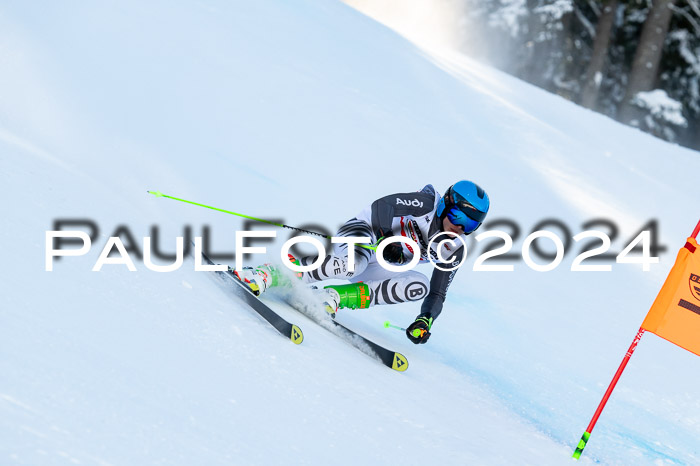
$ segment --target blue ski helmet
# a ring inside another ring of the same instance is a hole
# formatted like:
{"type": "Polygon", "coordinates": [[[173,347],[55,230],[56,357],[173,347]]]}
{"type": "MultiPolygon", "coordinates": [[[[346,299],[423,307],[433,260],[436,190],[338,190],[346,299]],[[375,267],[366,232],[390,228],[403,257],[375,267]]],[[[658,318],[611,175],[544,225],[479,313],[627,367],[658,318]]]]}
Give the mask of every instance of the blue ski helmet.
{"type": "Polygon", "coordinates": [[[489,209],[490,204],[489,197],[483,189],[471,181],[463,180],[456,183],[450,187],[439,201],[437,207],[437,216],[442,220],[447,216],[450,221],[454,224],[463,227],[465,234],[469,234],[476,230],[483,222],[489,209]]]}

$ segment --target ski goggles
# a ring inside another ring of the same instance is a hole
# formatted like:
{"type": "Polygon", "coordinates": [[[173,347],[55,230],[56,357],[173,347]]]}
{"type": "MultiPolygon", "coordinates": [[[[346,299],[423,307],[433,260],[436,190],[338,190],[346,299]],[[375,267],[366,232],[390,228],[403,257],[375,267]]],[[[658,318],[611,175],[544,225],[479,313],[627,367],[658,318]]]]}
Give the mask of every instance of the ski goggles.
{"type": "Polygon", "coordinates": [[[451,198],[452,204],[447,213],[447,217],[454,225],[461,226],[466,234],[474,232],[481,224],[487,214],[478,210],[462,196],[452,190],[448,194],[448,198],[451,198]]]}
{"type": "Polygon", "coordinates": [[[458,207],[454,206],[448,211],[447,216],[450,222],[454,224],[463,228],[465,234],[471,233],[477,229],[482,223],[474,220],[461,211],[458,207]]]}

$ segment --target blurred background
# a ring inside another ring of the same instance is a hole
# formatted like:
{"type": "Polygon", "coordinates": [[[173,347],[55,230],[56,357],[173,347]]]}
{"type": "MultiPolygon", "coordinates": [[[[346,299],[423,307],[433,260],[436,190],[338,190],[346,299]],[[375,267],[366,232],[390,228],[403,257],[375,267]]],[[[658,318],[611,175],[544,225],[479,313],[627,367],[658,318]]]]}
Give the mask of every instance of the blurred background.
{"type": "Polygon", "coordinates": [[[700,0],[345,0],[348,4],[384,23],[421,46],[463,53],[585,107],[664,139],[700,151],[700,0]]]}

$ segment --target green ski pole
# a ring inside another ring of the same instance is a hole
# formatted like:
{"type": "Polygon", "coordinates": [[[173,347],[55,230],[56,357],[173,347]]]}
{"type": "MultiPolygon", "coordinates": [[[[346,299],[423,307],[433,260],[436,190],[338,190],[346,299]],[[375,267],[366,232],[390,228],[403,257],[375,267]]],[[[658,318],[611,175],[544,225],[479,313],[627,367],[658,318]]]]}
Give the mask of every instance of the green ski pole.
{"type": "MultiPolygon", "coordinates": [[[[257,221],[283,228],[286,228],[313,235],[319,236],[327,239],[331,239],[331,236],[283,224],[278,223],[255,217],[227,210],[191,201],[164,194],[159,191],[148,191],[146,192],[152,194],[158,197],[162,197],[190,204],[214,210],[232,215],[257,221]]],[[[376,251],[376,245],[357,244],[357,246],[376,251]]]]}
{"type": "Polygon", "coordinates": [[[405,331],[407,330],[405,328],[391,324],[390,321],[385,321],[384,324],[384,328],[392,328],[406,332],[405,331]]]}

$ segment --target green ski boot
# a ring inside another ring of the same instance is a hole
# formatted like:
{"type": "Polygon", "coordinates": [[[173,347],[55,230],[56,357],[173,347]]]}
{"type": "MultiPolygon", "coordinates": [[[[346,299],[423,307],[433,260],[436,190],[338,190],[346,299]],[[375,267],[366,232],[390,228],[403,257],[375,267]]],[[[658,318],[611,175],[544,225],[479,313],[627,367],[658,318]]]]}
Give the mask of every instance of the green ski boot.
{"type": "Polygon", "coordinates": [[[369,307],[371,299],[369,286],[363,283],[352,283],[343,285],[331,285],[324,287],[326,298],[324,302],[325,309],[334,319],[338,308],[360,309],[369,307]]]}

